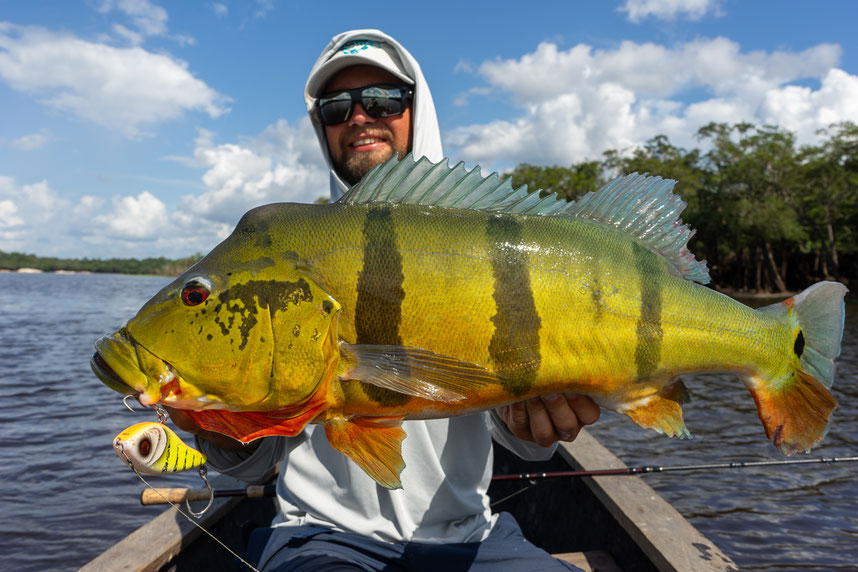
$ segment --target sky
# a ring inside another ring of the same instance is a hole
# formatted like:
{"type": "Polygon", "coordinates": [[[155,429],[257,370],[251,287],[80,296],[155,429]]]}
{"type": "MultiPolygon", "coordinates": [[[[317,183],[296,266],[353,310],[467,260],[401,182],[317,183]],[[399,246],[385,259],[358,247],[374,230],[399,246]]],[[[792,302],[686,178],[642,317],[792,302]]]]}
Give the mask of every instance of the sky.
{"type": "Polygon", "coordinates": [[[436,0],[419,8],[418,3],[296,2],[277,0],[164,1],[160,0],[0,0],[0,250],[69,258],[181,257],[207,252],[228,235],[244,211],[271,202],[310,202],[329,193],[327,171],[303,103],[303,88],[314,60],[333,36],[349,29],[378,28],[395,37],[418,59],[433,93],[446,156],[469,167],[504,172],[521,163],[561,166],[600,158],[606,149],[630,150],[658,134],[687,149],[701,146],[694,133],[709,121],[779,126],[795,133],[800,143],[814,144],[818,130],[839,121],[858,121],[858,4],[849,0],[817,2],[793,0],[575,0],[510,3],[436,0]]]}

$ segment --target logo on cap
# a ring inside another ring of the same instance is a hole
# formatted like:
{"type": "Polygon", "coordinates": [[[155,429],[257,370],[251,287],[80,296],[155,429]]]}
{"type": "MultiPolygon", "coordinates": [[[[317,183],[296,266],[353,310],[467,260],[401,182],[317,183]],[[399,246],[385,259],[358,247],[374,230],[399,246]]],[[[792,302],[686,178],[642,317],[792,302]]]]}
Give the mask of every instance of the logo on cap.
{"type": "Polygon", "coordinates": [[[381,44],[375,41],[362,39],[360,39],[348,43],[343,46],[341,53],[345,55],[354,55],[366,50],[370,47],[381,49],[381,44]]]}

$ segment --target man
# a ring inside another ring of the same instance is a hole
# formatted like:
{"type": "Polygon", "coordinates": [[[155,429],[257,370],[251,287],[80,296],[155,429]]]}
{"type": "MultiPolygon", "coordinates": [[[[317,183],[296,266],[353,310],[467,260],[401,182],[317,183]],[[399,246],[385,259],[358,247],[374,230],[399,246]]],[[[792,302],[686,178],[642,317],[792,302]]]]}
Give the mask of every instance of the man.
{"type": "MultiPolygon", "coordinates": [[[[323,429],[310,425],[296,438],[264,438],[244,447],[227,437],[199,430],[180,412],[173,412],[177,425],[198,434],[198,444],[216,470],[252,481],[281,460],[277,491],[280,511],[260,561],[262,570],[379,570],[386,567],[433,570],[442,566],[475,570],[565,570],[571,568],[526,541],[510,515],[491,515],[486,494],[491,474],[492,438],[525,459],[540,460],[551,457],[557,440],[573,440],[581,427],[598,419],[599,408],[588,397],[555,395],[499,408],[496,412],[438,420],[405,422],[403,489],[393,491],[379,486],[354,463],[330,447],[323,429]]],[[[409,151],[437,162],[442,159],[441,140],[431,95],[417,61],[393,39],[378,30],[359,30],[337,35],[315,63],[305,89],[305,99],[323,151],[331,169],[331,197],[336,200],[374,166],[397,154],[401,157],[409,151]]]]}

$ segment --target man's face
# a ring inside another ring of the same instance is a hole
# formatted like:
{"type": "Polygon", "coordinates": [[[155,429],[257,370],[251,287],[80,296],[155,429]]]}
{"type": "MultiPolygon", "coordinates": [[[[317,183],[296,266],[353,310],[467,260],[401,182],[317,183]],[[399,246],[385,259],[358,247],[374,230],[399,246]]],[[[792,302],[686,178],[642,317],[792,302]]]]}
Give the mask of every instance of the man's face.
{"type": "MultiPolygon", "coordinates": [[[[359,102],[354,104],[350,117],[345,123],[324,127],[329,150],[335,170],[349,184],[354,185],[374,166],[387,160],[396,152],[401,159],[411,149],[412,129],[412,112],[410,104],[401,115],[383,118],[371,118],[359,102]]],[[[325,92],[343,89],[350,89],[377,84],[402,84],[401,80],[381,68],[365,65],[359,65],[346,68],[337,73],[328,83],[325,92]]]]}

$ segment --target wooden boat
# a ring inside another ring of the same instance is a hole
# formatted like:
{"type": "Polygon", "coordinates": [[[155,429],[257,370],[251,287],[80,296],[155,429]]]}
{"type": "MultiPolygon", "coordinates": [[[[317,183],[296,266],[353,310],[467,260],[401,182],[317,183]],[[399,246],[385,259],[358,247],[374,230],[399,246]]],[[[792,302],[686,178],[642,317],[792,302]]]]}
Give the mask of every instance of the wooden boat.
{"type": "MultiPolygon", "coordinates": [[[[551,553],[588,571],[721,571],[738,569],[731,559],[706,538],[638,476],[604,476],[545,480],[537,486],[522,491],[528,483],[520,481],[494,481],[489,491],[495,511],[509,511],[515,516],[527,538],[551,553]]],[[[165,511],[81,568],[82,572],[107,571],[145,571],[232,570],[232,556],[172,508],[165,511]]],[[[582,431],[574,443],[562,445],[551,460],[541,463],[525,462],[500,447],[495,448],[495,474],[622,468],[624,464],[586,431],[582,431]]],[[[243,552],[250,529],[268,524],[275,514],[274,500],[267,498],[234,498],[216,498],[212,506],[198,522],[237,553],[243,552]]],[[[219,476],[212,480],[214,488],[235,488],[243,485],[230,477],[219,476]]]]}

